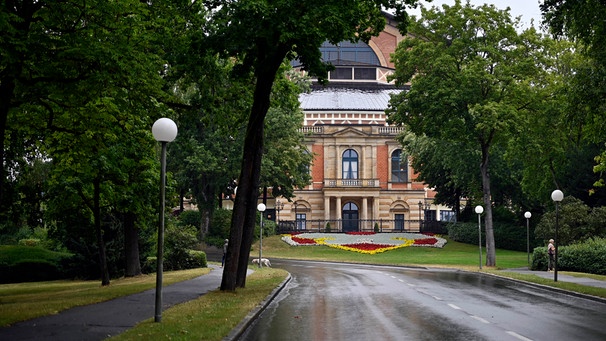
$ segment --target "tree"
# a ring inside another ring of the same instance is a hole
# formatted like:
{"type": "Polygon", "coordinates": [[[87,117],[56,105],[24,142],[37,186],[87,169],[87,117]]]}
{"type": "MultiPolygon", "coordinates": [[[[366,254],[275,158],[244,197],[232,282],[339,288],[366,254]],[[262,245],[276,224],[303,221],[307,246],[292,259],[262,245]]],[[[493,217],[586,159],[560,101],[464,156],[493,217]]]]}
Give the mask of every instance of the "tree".
{"type": "MultiPolygon", "coordinates": [[[[200,231],[200,238],[203,239],[209,227],[213,212],[222,198],[222,194],[226,192],[227,185],[237,178],[240,157],[239,153],[243,144],[246,110],[249,106],[252,98],[250,80],[243,77],[232,77],[233,62],[220,58],[212,54],[202,54],[196,58],[191,58],[186,63],[193,63],[189,69],[179,65],[185,72],[171,72],[170,77],[176,79],[174,88],[187,107],[181,108],[178,120],[179,130],[179,138],[170,147],[173,156],[169,162],[169,169],[173,170],[181,193],[190,193],[195,200],[201,215],[201,220],[197,225],[200,231]]],[[[184,50],[185,55],[201,53],[193,50],[184,50]]]]}
{"type": "MultiPolygon", "coordinates": [[[[1,5],[2,30],[7,33],[0,42],[0,103],[0,140],[4,143],[6,136],[19,136],[0,148],[3,165],[14,165],[14,161],[6,158],[24,158],[24,154],[12,153],[25,141],[33,141],[41,159],[52,160],[50,174],[55,184],[62,183],[65,196],[46,196],[53,206],[48,209],[57,217],[72,216],[59,210],[76,208],[84,215],[83,222],[94,225],[103,285],[110,284],[104,243],[116,236],[104,227],[104,221],[110,214],[121,215],[124,220],[128,274],[140,274],[137,244],[137,226],[145,226],[146,212],[151,210],[151,201],[138,198],[141,192],[149,192],[155,173],[146,171],[158,159],[153,156],[153,142],[149,130],[153,118],[165,113],[167,109],[159,103],[169,97],[162,90],[164,65],[159,37],[162,19],[150,4],[134,0],[73,2],[38,1],[6,2],[1,5]],[[59,198],[74,200],[70,202],[60,202],[59,198]]],[[[154,2],[155,7],[163,2],[154,2]]]]}
{"type": "MultiPolygon", "coordinates": [[[[604,215],[604,208],[591,208],[578,199],[571,196],[566,196],[562,202],[559,213],[558,238],[558,245],[568,245],[583,242],[594,237],[603,237],[606,233],[604,215]]],[[[539,239],[546,241],[554,237],[556,213],[553,211],[543,215],[535,230],[535,236],[539,239]]]]}
{"type": "MultiPolygon", "coordinates": [[[[587,126],[591,127],[590,132],[593,141],[600,144],[606,139],[605,130],[606,121],[602,118],[606,105],[606,2],[599,0],[576,1],[568,0],[546,0],[540,6],[544,19],[543,23],[547,26],[555,37],[567,36],[573,40],[582,43],[578,46],[590,59],[574,76],[576,85],[571,89],[574,95],[572,99],[585,111],[589,110],[590,117],[585,122],[587,126]]],[[[594,160],[598,163],[593,170],[601,176],[595,183],[599,187],[605,184],[603,175],[606,170],[606,150],[602,144],[601,152],[594,160]]]]}
{"type": "Polygon", "coordinates": [[[265,143],[262,163],[261,188],[272,188],[272,195],[276,197],[281,196],[287,198],[293,198],[294,189],[307,186],[311,180],[309,169],[313,156],[303,145],[304,135],[299,129],[303,123],[304,116],[297,96],[309,85],[303,81],[292,82],[299,77],[292,69],[289,64],[284,63],[283,67],[275,81],[272,93],[271,106],[267,113],[265,143]]]}
{"type": "Polygon", "coordinates": [[[298,58],[310,73],[325,80],[329,66],[322,63],[319,48],[322,42],[338,43],[343,40],[368,40],[370,36],[378,34],[385,24],[382,8],[395,8],[401,27],[405,27],[407,23],[405,4],[414,4],[416,0],[358,0],[354,1],[332,0],[327,1],[305,0],[275,2],[263,0],[247,1],[217,1],[208,26],[209,46],[224,56],[235,57],[239,64],[237,68],[244,72],[253,71],[255,89],[246,131],[241,170],[238,181],[238,193],[236,197],[230,235],[230,242],[221,286],[221,290],[234,290],[245,285],[249,253],[253,235],[263,150],[264,120],[270,106],[270,94],[277,73],[285,58],[298,58]]]}
{"type": "Polygon", "coordinates": [[[518,35],[519,19],[512,20],[508,9],[503,11],[496,9],[493,5],[473,6],[468,3],[464,6],[457,0],[453,6],[443,5],[441,12],[438,8],[422,9],[422,19],[411,24],[410,33],[417,38],[404,40],[399,46],[395,55],[396,72],[395,77],[397,84],[411,83],[410,91],[394,96],[387,111],[390,123],[403,125],[413,133],[444,141],[451,141],[471,153],[464,159],[475,159],[479,166],[485,221],[487,257],[486,265],[495,267],[496,263],[493,226],[492,207],[494,199],[491,182],[491,156],[497,147],[506,141],[525,107],[535,99],[536,93],[533,88],[543,72],[544,62],[541,55],[541,39],[533,28],[518,35]]]}
{"type": "Polygon", "coordinates": [[[479,188],[474,152],[463,145],[452,141],[445,141],[423,135],[417,135],[411,132],[407,132],[397,138],[410,158],[412,167],[418,175],[417,180],[422,181],[429,186],[436,189],[437,193],[435,199],[436,203],[441,203],[453,208],[457,216],[457,221],[461,221],[460,198],[474,198],[479,196],[474,189],[479,188]]]}

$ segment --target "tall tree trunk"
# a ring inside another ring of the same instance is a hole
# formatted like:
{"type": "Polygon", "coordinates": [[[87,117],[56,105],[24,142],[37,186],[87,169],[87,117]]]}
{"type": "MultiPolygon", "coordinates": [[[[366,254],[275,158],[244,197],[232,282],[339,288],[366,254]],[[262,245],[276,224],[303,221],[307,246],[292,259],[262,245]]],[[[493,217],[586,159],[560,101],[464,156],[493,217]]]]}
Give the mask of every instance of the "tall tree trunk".
{"type": "Polygon", "coordinates": [[[124,214],[124,216],[125,258],[125,277],[133,277],[141,274],[141,267],[139,255],[139,240],[138,231],[135,225],[136,217],[134,213],[128,212],[124,214]]]}
{"type": "Polygon", "coordinates": [[[5,160],[6,136],[6,132],[8,121],[8,116],[14,94],[15,84],[13,79],[9,77],[3,77],[0,83],[0,212],[8,212],[4,207],[8,206],[5,199],[6,185],[6,178],[5,165],[7,160],[5,160]]]}
{"type": "Polygon", "coordinates": [[[486,259],[486,266],[496,266],[496,255],[494,235],[492,213],[491,187],[490,183],[489,164],[489,144],[485,143],[482,143],[482,161],[480,167],[482,180],[483,198],[485,213],[484,221],[485,219],[486,259]]]}
{"type": "Polygon", "coordinates": [[[283,46],[259,46],[259,54],[257,60],[257,69],[255,70],[256,82],[255,92],[244,144],[242,166],[238,186],[238,192],[235,199],[227,256],[220,290],[234,290],[238,287],[245,287],[249,256],[252,243],[256,218],[256,210],[259,186],[264,134],[264,120],[270,105],[270,94],[278,70],[287,53],[288,49],[283,46]]]}
{"type": "Polygon", "coordinates": [[[103,234],[101,226],[100,192],[100,178],[96,177],[93,181],[94,190],[93,199],[93,210],[94,222],[99,252],[100,271],[101,273],[102,286],[106,286],[110,284],[110,280],[108,267],[106,253],[106,249],[103,237],[103,234]]]}

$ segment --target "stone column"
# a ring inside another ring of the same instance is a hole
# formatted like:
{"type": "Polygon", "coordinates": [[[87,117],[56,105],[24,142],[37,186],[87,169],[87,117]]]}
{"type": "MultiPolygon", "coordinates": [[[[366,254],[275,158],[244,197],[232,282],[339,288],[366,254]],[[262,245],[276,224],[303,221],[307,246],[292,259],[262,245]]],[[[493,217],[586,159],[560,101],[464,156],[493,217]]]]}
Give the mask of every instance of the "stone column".
{"type": "Polygon", "coordinates": [[[368,228],[368,221],[366,221],[368,218],[368,213],[367,215],[368,207],[368,199],[367,197],[363,197],[362,200],[362,208],[361,217],[363,221],[363,228],[368,228]]]}
{"type": "Polygon", "coordinates": [[[336,216],[337,222],[335,228],[336,226],[337,230],[342,230],[342,212],[341,201],[341,197],[338,196],[334,199],[336,199],[336,216]]]}

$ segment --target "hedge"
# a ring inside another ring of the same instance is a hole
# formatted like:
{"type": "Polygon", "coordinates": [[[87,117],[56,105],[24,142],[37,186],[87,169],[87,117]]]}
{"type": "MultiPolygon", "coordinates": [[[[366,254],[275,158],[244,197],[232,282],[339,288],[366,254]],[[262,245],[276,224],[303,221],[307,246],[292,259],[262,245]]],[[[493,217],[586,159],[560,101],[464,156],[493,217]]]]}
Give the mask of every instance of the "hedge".
{"type": "Polygon", "coordinates": [[[8,283],[29,282],[53,280],[69,278],[69,273],[66,265],[69,264],[72,255],[68,253],[61,253],[47,250],[40,247],[36,247],[19,245],[2,245],[0,248],[0,283],[8,283]]]}
{"type": "MultiPolygon", "coordinates": [[[[582,243],[558,247],[558,271],[566,271],[588,273],[602,275],[606,275],[606,238],[592,238],[582,243]]],[[[548,262],[547,247],[536,247],[533,252],[531,270],[546,271],[548,262]]]]}

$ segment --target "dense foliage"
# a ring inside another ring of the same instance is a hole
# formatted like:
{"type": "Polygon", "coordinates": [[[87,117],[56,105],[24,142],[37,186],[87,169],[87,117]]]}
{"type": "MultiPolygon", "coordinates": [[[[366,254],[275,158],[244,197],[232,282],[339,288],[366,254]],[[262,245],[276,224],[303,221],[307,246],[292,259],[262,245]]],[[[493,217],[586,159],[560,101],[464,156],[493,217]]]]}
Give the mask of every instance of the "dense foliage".
{"type": "MultiPolygon", "coordinates": [[[[516,31],[517,21],[512,20],[508,10],[497,10],[492,4],[476,7],[456,1],[454,5],[422,10],[422,18],[411,23],[410,32],[415,38],[405,40],[399,45],[394,57],[396,66],[394,78],[398,85],[410,84],[410,89],[392,97],[387,113],[390,123],[404,126],[413,135],[432,140],[426,148],[441,149],[454,154],[441,162],[433,163],[427,158],[436,159],[432,152],[415,153],[426,149],[407,149],[430,186],[444,185],[436,189],[455,196],[467,195],[484,206],[487,254],[486,265],[496,266],[492,206],[495,199],[505,201],[511,200],[504,191],[500,193],[495,190],[498,183],[504,188],[514,184],[514,177],[508,175],[508,166],[498,161],[503,159],[508,142],[528,111],[529,103],[536,101],[539,95],[536,89],[544,86],[545,71],[551,67],[551,60],[545,56],[545,43],[540,35],[532,29],[520,33],[516,31]],[[459,166],[463,164],[479,165],[479,170],[459,166]],[[454,157],[464,162],[451,162],[454,157]],[[434,169],[429,175],[427,169],[434,169]]],[[[460,197],[454,197],[451,201],[458,201],[460,197]]]]}
{"type": "MultiPolygon", "coordinates": [[[[495,241],[496,248],[501,249],[520,251],[527,251],[527,237],[530,243],[530,251],[538,246],[543,245],[542,239],[535,239],[533,230],[531,230],[528,237],[525,224],[513,225],[509,222],[505,222],[495,221],[494,227],[495,241]]],[[[450,224],[447,226],[449,238],[455,241],[475,245],[479,244],[478,231],[478,223],[466,222],[468,223],[462,223],[450,224]]],[[[482,229],[482,247],[485,248],[485,233],[482,229]]]]}
{"type": "MultiPolygon", "coordinates": [[[[562,271],[568,271],[606,275],[606,238],[592,238],[584,242],[566,246],[559,247],[558,264],[558,269],[562,271]]],[[[535,248],[532,257],[531,270],[547,271],[548,262],[547,246],[535,248]]]]}
{"type": "Polygon", "coordinates": [[[73,270],[70,266],[70,260],[73,254],[50,251],[40,247],[9,245],[0,245],[0,283],[7,283],[54,280],[68,278],[74,275],[73,270]]]}

